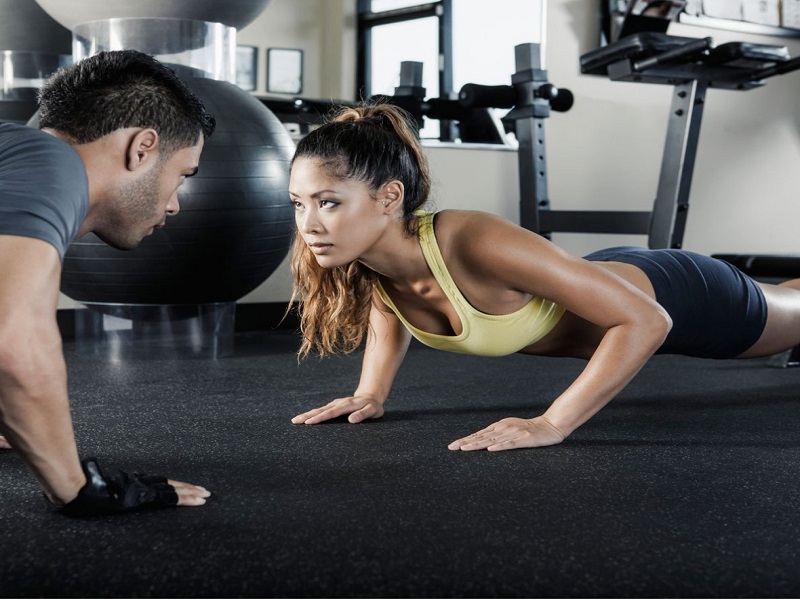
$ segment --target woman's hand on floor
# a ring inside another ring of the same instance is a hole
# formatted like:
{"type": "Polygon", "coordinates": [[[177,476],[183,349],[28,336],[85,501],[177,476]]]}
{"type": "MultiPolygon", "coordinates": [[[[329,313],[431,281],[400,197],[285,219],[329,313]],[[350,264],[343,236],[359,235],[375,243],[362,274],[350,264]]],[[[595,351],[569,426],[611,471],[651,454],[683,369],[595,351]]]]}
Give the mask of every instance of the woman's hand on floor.
{"type": "Polygon", "coordinates": [[[546,418],[541,416],[532,419],[510,418],[503,419],[486,428],[471,435],[455,441],[448,445],[449,450],[461,450],[468,451],[485,449],[491,451],[496,451],[530,447],[540,447],[553,445],[561,443],[565,436],[546,418]]]}
{"type": "Polygon", "coordinates": [[[348,421],[352,423],[358,423],[367,419],[376,419],[382,417],[384,412],[382,403],[372,398],[365,396],[352,396],[334,400],[326,405],[298,415],[291,420],[293,424],[315,424],[349,414],[348,421]]]}
{"type": "Polygon", "coordinates": [[[12,449],[12,447],[8,441],[4,436],[0,435],[0,449],[12,449]]]}

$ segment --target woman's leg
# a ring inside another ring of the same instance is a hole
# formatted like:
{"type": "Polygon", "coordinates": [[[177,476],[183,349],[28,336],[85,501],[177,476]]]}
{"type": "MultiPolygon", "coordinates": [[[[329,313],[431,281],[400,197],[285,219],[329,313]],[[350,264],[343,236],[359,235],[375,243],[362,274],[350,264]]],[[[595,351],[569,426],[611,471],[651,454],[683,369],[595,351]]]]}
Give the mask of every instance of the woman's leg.
{"type": "Polygon", "coordinates": [[[767,305],[767,319],[764,331],[757,342],[738,358],[749,358],[767,356],[787,350],[800,344],[800,279],[795,279],[777,285],[758,283],[764,294],[767,305]]]}

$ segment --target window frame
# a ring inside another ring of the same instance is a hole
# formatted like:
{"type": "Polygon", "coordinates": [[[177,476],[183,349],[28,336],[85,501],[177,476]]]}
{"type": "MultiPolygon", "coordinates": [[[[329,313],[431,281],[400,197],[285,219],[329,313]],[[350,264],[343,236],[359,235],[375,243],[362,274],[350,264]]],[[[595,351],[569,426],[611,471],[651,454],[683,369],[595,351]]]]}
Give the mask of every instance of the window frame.
{"type": "MultiPolygon", "coordinates": [[[[454,99],[453,81],[452,8],[453,0],[438,0],[423,2],[417,5],[384,11],[376,12],[371,9],[372,0],[358,0],[357,9],[357,47],[356,98],[363,100],[368,98],[371,93],[372,48],[371,39],[372,29],[377,26],[410,21],[423,18],[438,17],[438,70],[439,98],[454,99]]],[[[453,121],[440,120],[440,141],[451,141],[455,139],[455,130],[453,121]]]]}

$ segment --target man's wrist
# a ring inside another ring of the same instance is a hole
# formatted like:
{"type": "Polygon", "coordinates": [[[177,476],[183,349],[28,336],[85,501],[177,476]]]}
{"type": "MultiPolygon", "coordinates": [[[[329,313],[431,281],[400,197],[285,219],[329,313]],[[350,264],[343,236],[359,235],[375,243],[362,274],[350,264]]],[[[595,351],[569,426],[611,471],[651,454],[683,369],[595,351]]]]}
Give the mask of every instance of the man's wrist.
{"type": "Polygon", "coordinates": [[[45,497],[50,503],[60,507],[67,504],[76,498],[87,483],[87,479],[82,469],[78,475],[71,477],[69,481],[59,486],[58,492],[52,489],[45,489],[44,492],[45,497]]]}

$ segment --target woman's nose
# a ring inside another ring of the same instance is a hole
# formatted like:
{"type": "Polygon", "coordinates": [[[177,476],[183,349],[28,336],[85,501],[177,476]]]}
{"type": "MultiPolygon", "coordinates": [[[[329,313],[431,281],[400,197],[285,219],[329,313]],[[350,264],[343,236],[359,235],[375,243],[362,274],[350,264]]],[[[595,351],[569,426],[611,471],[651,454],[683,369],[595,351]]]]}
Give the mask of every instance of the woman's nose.
{"type": "Polygon", "coordinates": [[[321,229],[321,224],[318,218],[316,211],[310,210],[306,210],[299,219],[300,220],[299,224],[302,232],[309,233],[318,233],[321,229]]]}

